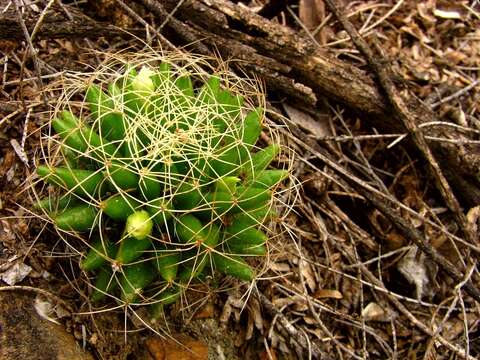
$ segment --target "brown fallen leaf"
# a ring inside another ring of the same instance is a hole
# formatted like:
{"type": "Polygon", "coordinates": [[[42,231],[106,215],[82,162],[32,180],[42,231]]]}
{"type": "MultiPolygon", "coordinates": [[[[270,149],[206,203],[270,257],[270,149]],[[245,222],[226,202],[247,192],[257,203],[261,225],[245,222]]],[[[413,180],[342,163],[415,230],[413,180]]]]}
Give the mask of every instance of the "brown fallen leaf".
{"type": "Polygon", "coordinates": [[[12,151],[7,151],[1,164],[0,165],[0,174],[6,174],[9,169],[14,165],[15,161],[15,153],[12,148],[12,151]]]}
{"type": "Polygon", "coordinates": [[[309,263],[303,260],[299,260],[299,270],[306,283],[310,289],[311,291],[315,291],[317,283],[314,272],[313,272],[312,268],[309,263]]]}
{"type": "Polygon", "coordinates": [[[428,273],[425,255],[416,247],[413,245],[395,266],[408,282],[415,286],[417,299],[421,299],[425,296],[430,294],[432,290],[428,273]]]}
{"type": "Polygon", "coordinates": [[[270,262],[269,265],[270,270],[278,272],[289,272],[290,270],[290,265],[285,263],[280,263],[270,262]]]}
{"type": "Polygon", "coordinates": [[[319,289],[321,290],[317,290],[313,295],[314,298],[319,299],[325,298],[342,299],[343,297],[342,293],[341,292],[337,290],[327,289],[319,289]]]}
{"type": "Polygon", "coordinates": [[[314,138],[319,139],[326,137],[333,136],[329,126],[329,121],[328,117],[325,117],[316,119],[309,114],[288,104],[282,104],[291,121],[301,128],[305,130],[311,134],[314,138]]]}
{"type": "Polygon", "coordinates": [[[391,316],[388,311],[378,304],[374,302],[370,302],[362,311],[362,318],[366,321],[388,322],[391,320],[391,316]]]}
{"type": "Polygon", "coordinates": [[[152,337],[146,340],[147,349],[154,360],[208,360],[208,348],[206,344],[183,334],[172,334],[172,338],[168,339],[162,339],[158,337],[152,337]]]}

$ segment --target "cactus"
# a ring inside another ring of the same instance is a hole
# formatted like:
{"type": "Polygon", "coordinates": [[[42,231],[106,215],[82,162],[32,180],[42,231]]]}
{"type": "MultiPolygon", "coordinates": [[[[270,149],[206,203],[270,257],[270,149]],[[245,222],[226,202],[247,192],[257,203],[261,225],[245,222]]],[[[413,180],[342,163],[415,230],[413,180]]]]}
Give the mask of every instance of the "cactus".
{"type": "Polygon", "coordinates": [[[116,78],[109,78],[109,84],[91,83],[85,91],[85,99],[80,112],[68,110],[59,111],[51,124],[56,135],[48,138],[49,147],[61,149],[36,169],[41,180],[58,188],[56,195],[39,201],[35,208],[47,215],[59,232],[78,235],[90,244],[81,261],[82,270],[97,274],[92,299],[97,303],[109,294],[129,304],[145,301],[152,288],[166,288],[165,294],[155,294],[156,303],[170,303],[179,297],[180,291],[204,272],[213,270],[247,281],[255,278],[255,270],[249,263],[249,257],[266,255],[268,248],[268,236],[264,222],[268,219],[278,192],[278,185],[289,176],[288,170],[271,168],[281,149],[277,141],[261,149],[258,141],[262,130],[270,131],[264,123],[264,108],[251,106],[222,73],[208,76],[167,61],[159,65],[125,66],[116,78]]]}

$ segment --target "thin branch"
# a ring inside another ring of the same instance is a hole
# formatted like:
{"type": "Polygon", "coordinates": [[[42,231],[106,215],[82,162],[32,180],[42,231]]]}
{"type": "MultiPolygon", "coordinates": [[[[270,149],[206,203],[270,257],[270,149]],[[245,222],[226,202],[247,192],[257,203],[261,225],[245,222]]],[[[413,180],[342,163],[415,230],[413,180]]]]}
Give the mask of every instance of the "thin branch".
{"type": "MultiPolygon", "coordinates": [[[[290,136],[292,140],[316,156],[327,165],[337,172],[337,174],[353,187],[356,191],[367,199],[376,207],[394,224],[404,237],[412,241],[442,269],[453,279],[458,283],[463,281],[464,275],[452,264],[426,241],[419,232],[415,229],[401,216],[397,210],[394,210],[394,206],[401,205],[398,201],[388,194],[382,193],[362,180],[354,176],[344,168],[324,154],[312,148],[296,137],[290,136]]],[[[473,298],[480,303],[480,291],[470,282],[464,286],[465,291],[473,298]]]]}
{"type": "Polygon", "coordinates": [[[147,32],[147,39],[148,37],[148,31],[152,31],[156,37],[157,36],[169,49],[176,50],[176,47],[158,31],[149,24],[138,14],[129,6],[124,2],[121,0],[115,0],[127,13],[130,16],[136,21],[143,25],[145,28],[147,32]]]}
{"type": "Polygon", "coordinates": [[[480,84],[480,79],[477,79],[467,86],[463,88],[449,96],[443,98],[437,102],[431,104],[431,108],[433,109],[444,103],[448,102],[459,97],[463,95],[475,87],[479,84],[480,84]]]}

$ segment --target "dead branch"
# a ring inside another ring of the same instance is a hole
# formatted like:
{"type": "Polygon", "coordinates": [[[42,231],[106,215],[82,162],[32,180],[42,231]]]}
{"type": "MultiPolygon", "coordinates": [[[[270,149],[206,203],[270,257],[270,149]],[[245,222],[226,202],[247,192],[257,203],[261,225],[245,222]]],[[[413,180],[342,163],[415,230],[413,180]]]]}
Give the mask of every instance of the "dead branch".
{"type": "MultiPolygon", "coordinates": [[[[68,7],[69,14],[73,15],[71,19],[58,4],[53,4],[45,14],[39,26],[36,28],[40,14],[35,12],[29,7],[21,6],[21,12],[22,18],[28,33],[32,34],[35,28],[36,39],[42,39],[65,38],[93,38],[102,37],[127,36],[127,32],[112,25],[100,23],[92,19],[73,7],[68,7]]],[[[15,6],[9,6],[10,1],[0,0],[0,40],[24,40],[24,30],[17,14],[15,6]]],[[[145,32],[142,30],[129,29],[128,33],[142,36],[145,32]]]]}
{"type": "MultiPolygon", "coordinates": [[[[341,251],[342,254],[353,264],[357,264],[363,275],[378,289],[382,289],[381,294],[390,302],[394,305],[397,310],[408,318],[414,326],[427,335],[433,337],[448,349],[454,352],[462,358],[470,360],[475,358],[467,354],[465,350],[453,344],[443,337],[435,333],[435,331],[418,319],[415,316],[398,298],[394,296],[386,289],[384,284],[363,264],[357,262],[351,248],[343,245],[342,243],[329,238],[332,245],[341,251]]],[[[334,203],[328,200],[327,207],[329,207],[334,203]]]]}

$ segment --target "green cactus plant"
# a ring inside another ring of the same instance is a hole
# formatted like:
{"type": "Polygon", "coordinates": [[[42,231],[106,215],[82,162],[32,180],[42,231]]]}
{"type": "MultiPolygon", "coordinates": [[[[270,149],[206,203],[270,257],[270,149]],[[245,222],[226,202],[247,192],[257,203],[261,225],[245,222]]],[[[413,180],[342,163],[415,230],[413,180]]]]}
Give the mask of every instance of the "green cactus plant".
{"type": "Polygon", "coordinates": [[[258,141],[263,129],[268,130],[264,122],[264,108],[251,105],[223,73],[206,76],[171,61],[158,64],[151,62],[142,66],[124,66],[120,73],[110,77],[108,85],[96,82],[89,85],[79,109],[58,111],[51,123],[55,135],[48,138],[49,148],[56,149],[37,169],[38,177],[57,188],[57,196],[39,200],[35,207],[50,219],[59,232],[81,236],[89,246],[80,263],[82,270],[97,274],[91,297],[93,302],[99,302],[108,295],[114,295],[129,305],[148,300],[158,305],[166,305],[177,300],[186,286],[206,271],[215,271],[247,281],[255,278],[255,271],[246,258],[265,255],[268,250],[268,235],[264,224],[272,214],[279,184],[290,175],[288,170],[270,168],[281,149],[274,137],[271,145],[261,148],[258,141]],[[153,284],[164,291],[152,293],[153,284]]]}

